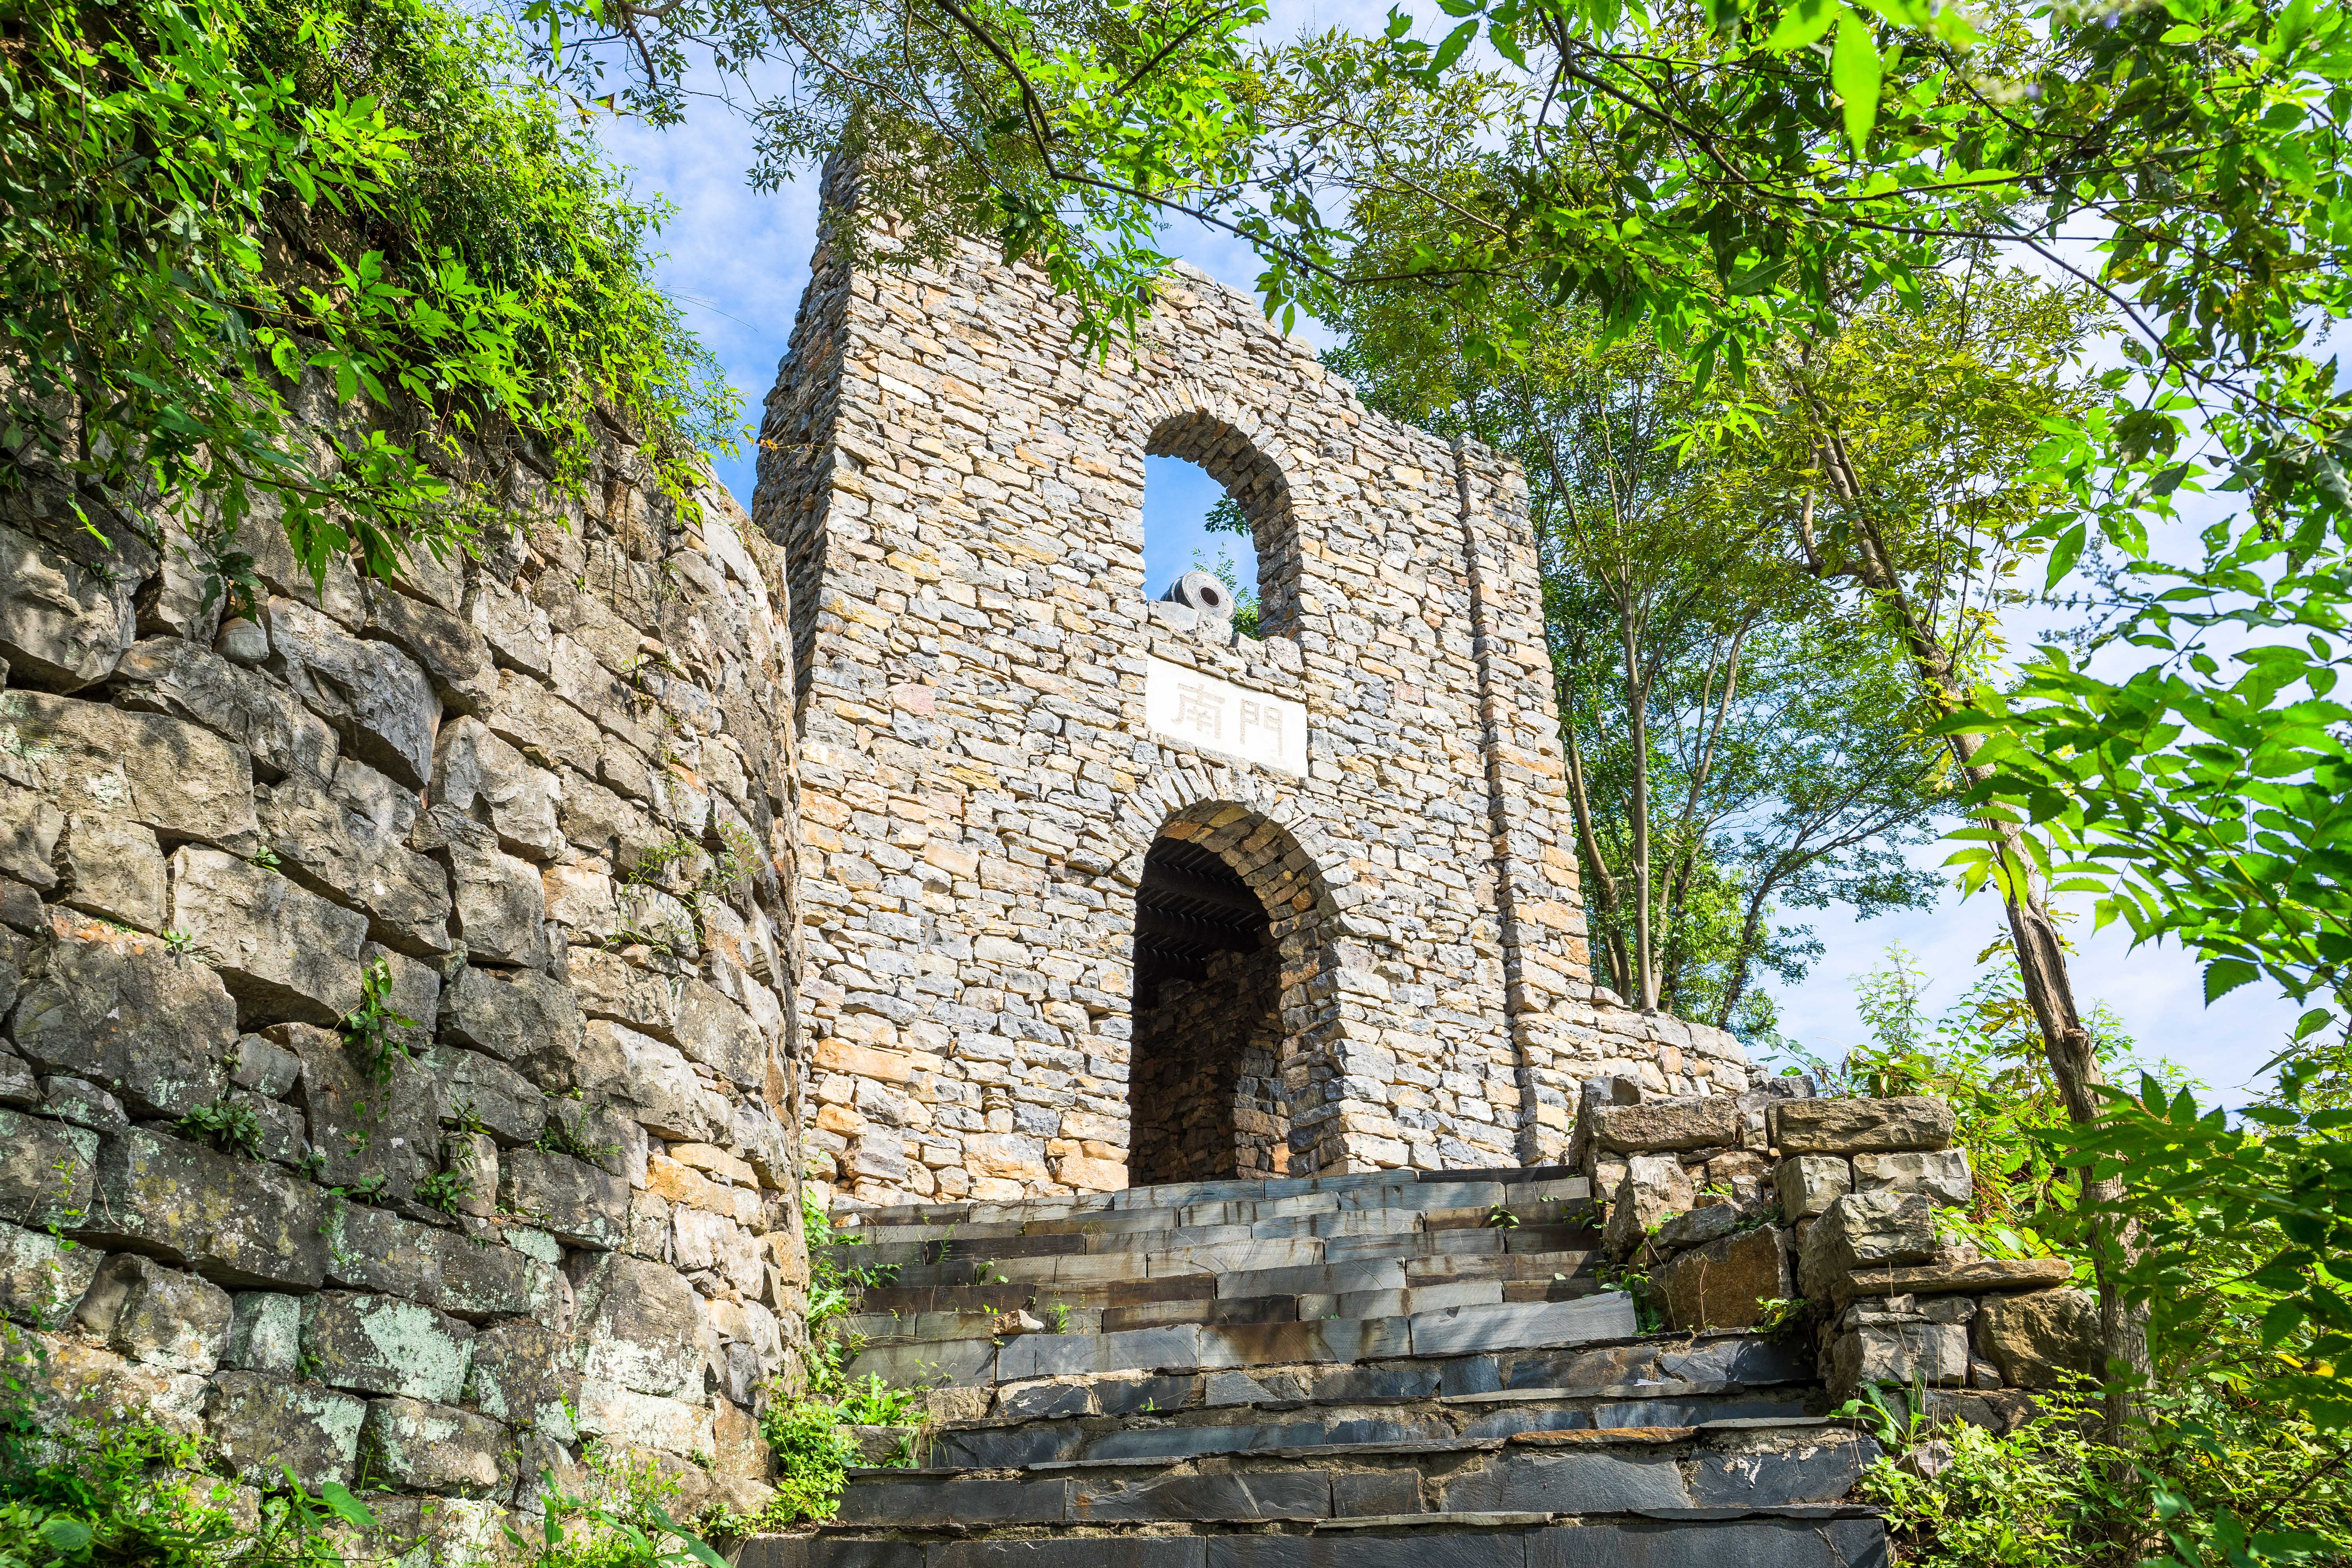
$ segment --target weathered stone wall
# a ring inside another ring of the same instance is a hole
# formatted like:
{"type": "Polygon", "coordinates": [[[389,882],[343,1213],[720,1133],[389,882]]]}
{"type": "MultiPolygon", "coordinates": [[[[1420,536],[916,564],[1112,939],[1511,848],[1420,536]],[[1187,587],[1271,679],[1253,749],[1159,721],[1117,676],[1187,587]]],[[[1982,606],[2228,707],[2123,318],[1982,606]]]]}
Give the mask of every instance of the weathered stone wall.
{"type": "MultiPolygon", "coordinates": [[[[808,684],[802,733],[808,851],[802,881],[810,963],[803,997],[815,1065],[810,1142],[860,1200],[1022,1196],[1127,1184],[1132,913],[1145,848],[1174,821],[1242,826],[1237,838],[1279,844],[1267,910],[1297,922],[1284,967],[1292,1173],[1402,1165],[1475,1167],[1558,1158],[1569,1133],[1574,1079],[1621,1058],[1590,997],[1535,558],[1519,476],[1501,460],[1377,416],[1244,299],[1193,273],[1165,291],[1139,345],[1099,359],[1073,339],[1070,312],[1038,273],[969,247],[950,267],[854,272],[824,244],[766,421],[755,519],[789,553],[808,684]],[[1141,509],[1146,453],[1192,458],[1227,487],[1254,521],[1267,635],[1256,639],[1144,595],[1141,509]],[[1305,777],[1147,722],[1148,659],[1303,705],[1309,728],[1305,777]]],[[[850,222],[839,170],[828,186],[828,223],[850,222]]]]}
{"type": "Polygon", "coordinates": [[[1605,1235],[1613,1258],[1650,1276],[1644,1289],[1671,1329],[1749,1328],[1768,1321],[1767,1302],[1794,1303],[1801,1310],[1786,1330],[1812,1336],[1821,1376],[1835,1400],[1875,1385],[1890,1402],[1919,1396],[1925,1415],[2008,1429],[2033,1414],[2032,1392],[2057,1388],[2094,1370],[2097,1342],[2097,1299],[2073,1285],[2071,1266],[2058,1258],[1988,1258],[1941,1215],[1969,1210],[1977,1194],[1967,1154],[1953,1145],[1954,1110],[1933,1097],[1818,1098],[1808,1079],[1775,1078],[1743,1096],[1660,1096],[1622,1078],[1597,1078],[1583,1086],[1585,1169],[1611,1196],[1605,1235]]]}
{"type": "Polygon", "coordinates": [[[651,1452],[686,1484],[685,1507],[761,1497],[768,1466],[752,1408],[801,1331],[790,908],[793,744],[782,559],[715,485],[685,523],[617,436],[583,508],[562,506],[528,463],[476,455],[509,501],[476,560],[417,560],[389,584],[333,566],[321,587],[294,565],[274,518],[243,531],[266,587],[257,623],[222,625],[177,537],[158,552],[89,498],[111,548],[79,531],[61,489],[37,480],[0,499],[0,1308],[46,1354],[46,1382],[96,1411],[132,1402],[210,1442],[225,1474],[260,1482],[283,1460],[306,1484],[365,1478],[418,1500],[379,1511],[477,1536],[537,1497],[542,1468],[574,1480],[583,1441],[651,1452]],[[385,1055],[346,1025],[380,963],[403,1026],[385,1055]]]}
{"type": "Polygon", "coordinates": [[[1137,1016],[1130,1077],[1133,1102],[1131,1173],[1138,1184],[1286,1174],[1288,1152],[1286,1099],[1280,1083],[1280,952],[1271,948],[1256,952],[1219,954],[1200,981],[1164,981],[1158,999],[1137,1016]]]}

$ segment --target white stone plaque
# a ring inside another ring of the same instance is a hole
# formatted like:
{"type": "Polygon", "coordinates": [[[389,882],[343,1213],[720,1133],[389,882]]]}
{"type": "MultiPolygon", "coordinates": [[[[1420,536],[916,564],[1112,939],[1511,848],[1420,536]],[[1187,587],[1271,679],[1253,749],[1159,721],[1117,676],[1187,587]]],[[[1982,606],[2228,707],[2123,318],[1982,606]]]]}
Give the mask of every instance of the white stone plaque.
{"type": "Polygon", "coordinates": [[[1219,678],[1147,656],[1146,721],[1150,731],[1301,777],[1307,773],[1307,711],[1302,703],[1241,687],[1219,678]]]}

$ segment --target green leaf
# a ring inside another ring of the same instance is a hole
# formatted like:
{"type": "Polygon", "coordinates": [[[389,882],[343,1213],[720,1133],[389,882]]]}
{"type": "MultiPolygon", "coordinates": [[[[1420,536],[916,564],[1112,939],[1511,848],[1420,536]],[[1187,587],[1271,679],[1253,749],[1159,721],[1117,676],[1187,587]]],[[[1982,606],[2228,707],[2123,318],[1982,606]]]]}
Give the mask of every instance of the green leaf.
{"type": "Polygon", "coordinates": [[[1479,30],[1479,26],[1475,18],[1464,22],[1452,30],[1439,46],[1427,69],[1427,75],[1433,77],[1451,68],[1475,39],[1479,30]]]}
{"type": "Polygon", "coordinates": [[[1840,9],[1836,26],[1837,34],[1831,71],[1832,84],[1843,101],[1843,122],[1857,156],[1863,155],[1877,117],[1882,82],[1881,62],[1870,26],[1852,10],[1840,9]]]}
{"type": "Polygon", "coordinates": [[[341,1484],[328,1480],[320,1487],[319,1497],[340,1518],[357,1528],[371,1531],[378,1529],[378,1521],[373,1512],[341,1484]]]}
{"type": "Polygon", "coordinates": [[[1838,17],[1839,7],[1835,0],[1797,0],[1784,13],[1763,46],[1767,50],[1787,52],[1810,46],[1823,37],[1838,17]]]}
{"type": "Polygon", "coordinates": [[[63,1514],[46,1519],[36,1531],[43,1543],[52,1551],[61,1554],[79,1553],[88,1549],[94,1539],[94,1531],[89,1524],[63,1514]]]}
{"type": "Polygon", "coordinates": [[[2233,959],[2218,959],[2207,964],[2203,977],[2204,1000],[2208,1005],[2231,992],[2259,978],[2260,971],[2254,964],[2233,959]]]}
{"type": "Polygon", "coordinates": [[[2069,574],[2080,557],[2086,542],[2086,526],[2078,522],[2060,536],[2052,546],[2047,574],[2047,586],[2053,588],[2069,574]]]}

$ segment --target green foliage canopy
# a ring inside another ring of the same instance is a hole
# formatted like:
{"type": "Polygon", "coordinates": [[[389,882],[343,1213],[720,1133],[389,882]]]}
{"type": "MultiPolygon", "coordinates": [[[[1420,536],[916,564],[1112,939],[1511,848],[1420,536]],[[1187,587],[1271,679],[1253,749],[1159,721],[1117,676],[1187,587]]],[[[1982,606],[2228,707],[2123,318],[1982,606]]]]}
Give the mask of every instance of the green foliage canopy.
{"type": "Polygon", "coordinates": [[[19,0],[0,60],[0,380],[5,390],[5,461],[11,473],[68,477],[83,500],[120,509],[152,538],[154,506],[176,507],[215,556],[247,515],[280,516],[298,558],[316,571],[347,551],[379,574],[416,543],[443,554],[465,542],[486,499],[459,459],[459,441],[492,438],[520,449],[560,482],[582,483],[599,437],[598,410],[651,438],[667,484],[686,498],[701,449],[730,439],[736,399],[650,279],[648,246],[662,213],[628,196],[577,114],[520,79],[520,52],[504,28],[430,0],[310,0],[255,6],[243,0],[132,0],[109,6],[19,0]],[[328,389],[323,407],[300,395],[305,375],[328,389]]]}

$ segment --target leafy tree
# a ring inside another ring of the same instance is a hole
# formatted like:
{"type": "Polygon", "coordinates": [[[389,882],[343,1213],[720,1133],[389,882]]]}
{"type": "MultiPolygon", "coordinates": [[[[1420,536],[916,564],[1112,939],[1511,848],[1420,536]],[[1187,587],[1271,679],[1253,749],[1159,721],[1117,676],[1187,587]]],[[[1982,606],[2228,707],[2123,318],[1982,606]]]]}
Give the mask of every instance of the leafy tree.
{"type": "MultiPolygon", "coordinates": [[[[1503,364],[1480,358],[1451,321],[1396,299],[1367,298],[1339,318],[1349,338],[1328,357],[1377,407],[1450,434],[1469,434],[1519,461],[1528,473],[1561,707],[1570,794],[1598,958],[1613,987],[1628,999],[1769,1035],[1769,1001],[1750,988],[1759,966],[1798,977],[1813,952],[1802,930],[1776,931],[1774,909],[1849,898],[1867,912],[1931,900],[1936,879],[1905,866],[1899,846],[1917,837],[1936,798],[1936,747],[1919,738],[1895,658],[1867,620],[1842,611],[1803,569],[1770,508],[1757,504],[1779,458],[1765,448],[1703,449],[1675,438],[1706,406],[1677,363],[1642,338],[1608,342],[1591,312],[1565,312],[1548,323],[1523,357],[1503,364]]],[[[1379,216],[1396,230],[1394,204],[1379,216]]]]}
{"type": "Polygon", "coordinates": [[[647,247],[662,213],[628,198],[586,132],[552,96],[519,81],[520,50],[503,28],[426,0],[320,0],[252,7],[241,0],[132,0],[109,6],[31,0],[15,9],[0,73],[9,127],[1,138],[0,385],[6,387],[0,481],[56,484],[101,536],[122,525],[155,540],[166,508],[190,525],[217,576],[236,528],[249,516],[280,518],[299,559],[315,573],[347,551],[381,574],[415,544],[443,555],[462,544],[494,497],[457,459],[467,440],[507,443],[575,489],[583,480],[609,416],[651,439],[661,478],[682,500],[698,480],[701,448],[726,441],[737,411],[733,395],[650,280],[647,247]],[[322,405],[302,403],[304,376],[328,388],[322,405]]]}

